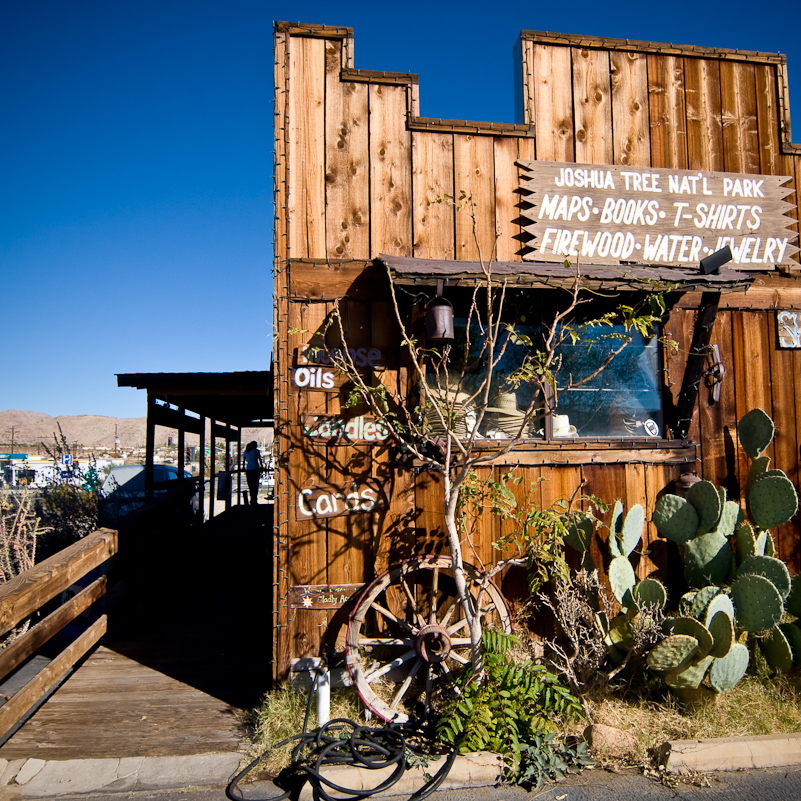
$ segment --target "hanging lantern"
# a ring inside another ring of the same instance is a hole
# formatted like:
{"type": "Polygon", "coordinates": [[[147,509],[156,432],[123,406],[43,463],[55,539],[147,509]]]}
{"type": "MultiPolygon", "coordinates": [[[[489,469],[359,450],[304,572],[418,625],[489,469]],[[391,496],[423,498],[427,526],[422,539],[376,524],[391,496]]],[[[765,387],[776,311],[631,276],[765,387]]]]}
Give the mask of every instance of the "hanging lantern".
{"type": "Polygon", "coordinates": [[[451,302],[442,297],[443,281],[439,279],[437,285],[437,295],[426,306],[426,339],[429,344],[440,345],[448,344],[454,340],[453,308],[451,302]]]}

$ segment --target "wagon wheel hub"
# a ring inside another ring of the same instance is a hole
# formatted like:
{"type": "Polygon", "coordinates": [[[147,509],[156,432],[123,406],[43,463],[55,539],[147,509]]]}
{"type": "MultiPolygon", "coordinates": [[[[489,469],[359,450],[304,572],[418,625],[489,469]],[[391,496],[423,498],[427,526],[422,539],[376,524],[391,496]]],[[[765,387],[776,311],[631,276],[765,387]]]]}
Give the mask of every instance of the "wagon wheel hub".
{"type": "Polygon", "coordinates": [[[415,637],[415,651],[425,661],[432,664],[441,663],[448,657],[452,647],[451,639],[447,631],[441,626],[434,624],[423,626],[415,637]]]}

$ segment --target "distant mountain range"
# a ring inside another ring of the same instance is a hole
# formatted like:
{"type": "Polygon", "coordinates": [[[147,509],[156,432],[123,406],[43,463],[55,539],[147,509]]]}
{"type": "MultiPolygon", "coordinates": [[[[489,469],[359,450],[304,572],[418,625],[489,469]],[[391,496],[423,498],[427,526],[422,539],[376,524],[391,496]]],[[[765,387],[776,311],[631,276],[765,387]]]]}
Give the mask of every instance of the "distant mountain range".
{"type": "MultiPolygon", "coordinates": [[[[15,410],[0,411],[0,452],[23,452],[36,453],[39,448],[44,456],[42,442],[52,450],[55,443],[54,437],[60,439],[59,424],[69,446],[76,443],[80,446],[101,450],[112,449],[117,438],[121,448],[144,447],[146,440],[146,418],[118,418],[95,415],[62,416],[54,417],[43,413],[15,410]]],[[[242,435],[243,443],[253,439],[260,441],[266,438],[267,431],[262,429],[243,429],[242,435]]],[[[167,446],[167,437],[176,435],[175,431],[156,426],[156,446],[167,446]]],[[[197,436],[186,434],[186,445],[197,444],[197,436]]]]}

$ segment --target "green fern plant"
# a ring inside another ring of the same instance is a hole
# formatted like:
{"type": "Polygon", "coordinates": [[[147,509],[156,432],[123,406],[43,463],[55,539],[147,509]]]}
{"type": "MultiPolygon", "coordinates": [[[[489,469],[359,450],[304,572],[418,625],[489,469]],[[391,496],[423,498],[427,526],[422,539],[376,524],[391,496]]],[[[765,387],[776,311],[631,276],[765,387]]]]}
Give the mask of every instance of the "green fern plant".
{"type": "Polygon", "coordinates": [[[478,673],[466,668],[455,682],[453,696],[446,705],[437,723],[437,736],[439,740],[455,747],[460,754],[486,750],[501,754],[507,759],[508,780],[516,782],[525,760],[520,755],[528,752],[528,747],[542,748],[542,735],[552,731],[557,721],[581,718],[584,714],[581,704],[557,678],[542,665],[534,664],[530,659],[518,665],[510,656],[510,650],[520,642],[515,636],[494,630],[484,630],[483,637],[484,666],[478,673]]]}

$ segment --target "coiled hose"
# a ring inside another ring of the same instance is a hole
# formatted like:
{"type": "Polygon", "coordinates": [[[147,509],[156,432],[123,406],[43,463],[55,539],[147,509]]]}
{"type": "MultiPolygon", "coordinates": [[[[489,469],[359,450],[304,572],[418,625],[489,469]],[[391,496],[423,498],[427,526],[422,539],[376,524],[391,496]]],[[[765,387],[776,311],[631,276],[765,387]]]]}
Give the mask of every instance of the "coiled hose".
{"type": "MultiPolygon", "coordinates": [[[[409,766],[409,760],[415,753],[421,755],[420,764],[426,756],[418,744],[427,740],[423,731],[413,726],[389,726],[382,728],[362,726],[346,718],[333,719],[315,732],[306,732],[311,704],[317,683],[317,675],[309,696],[302,733],[290,737],[275,745],[247,766],[232,779],[225,792],[231,801],[258,801],[242,794],[239,788],[240,781],[263,761],[273,751],[292,742],[296,743],[292,753],[292,764],[276,782],[280,789],[287,788],[282,795],[270,797],[270,801],[280,801],[298,792],[301,785],[307,781],[311,783],[315,801],[357,801],[388,789],[398,782],[409,766]],[[338,785],[323,776],[322,768],[330,765],[348,765],[376,770],[394,766],[391,775],[371,790],[359,790],[338,785]],[[331,791],[339,794],[332,797],[331,791]]],[[[427,783],[409,797],[409,801],[421,801],[438,789],[448,776],[456,756],[456,749],[448,751],[445,762],[427,783]]]]}

